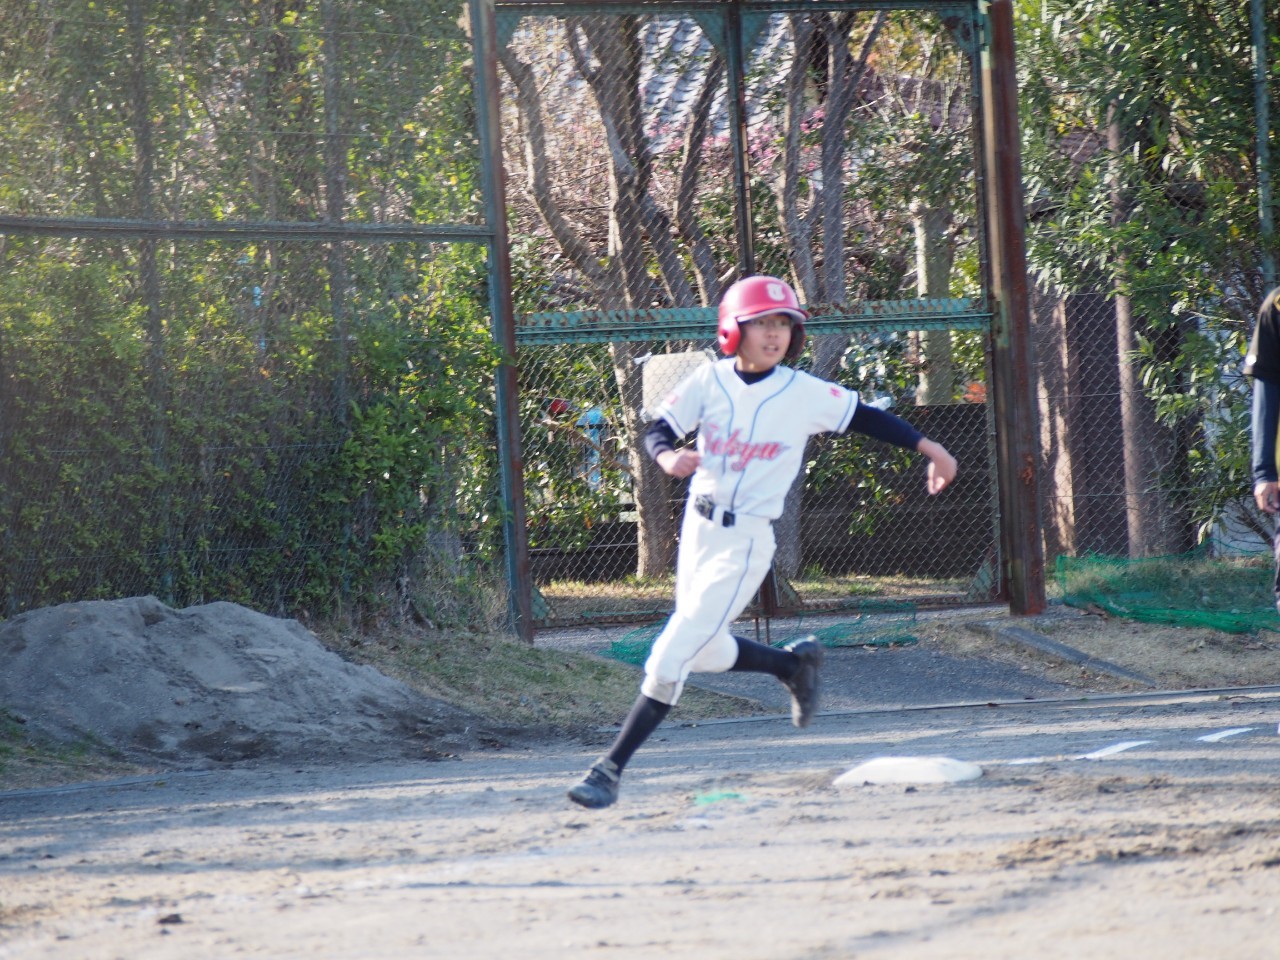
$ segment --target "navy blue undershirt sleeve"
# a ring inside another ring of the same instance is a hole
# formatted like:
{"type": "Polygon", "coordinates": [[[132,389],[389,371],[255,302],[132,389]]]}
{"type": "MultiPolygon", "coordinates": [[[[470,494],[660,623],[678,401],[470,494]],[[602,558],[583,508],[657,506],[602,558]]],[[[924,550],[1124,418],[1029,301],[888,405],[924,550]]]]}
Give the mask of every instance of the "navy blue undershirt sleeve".
{"type": "Polygon", "coordinates": [[[855,431],[898,447],[915,450],[923,436],[917,429],[896,415],[864,403],[859,403],[845,433],[855,431]]]}
{"type": "Polygon", "coordinates": [[[650,423],[643,437],[644,447],[649,456],[656,461],[659,454],[668,450],[674,450],[678,439],[673,429],[665,419],[659,418],[650,423]]]}
{"type": "Polygon", "coordinates": [[[1276,457],[1277,435],[1280,430],[1280,382],[1255,377],[1254,383],[1252,415],[1252,471],[1254,482],[1277,481],[1277,468],[1276,457]]]}

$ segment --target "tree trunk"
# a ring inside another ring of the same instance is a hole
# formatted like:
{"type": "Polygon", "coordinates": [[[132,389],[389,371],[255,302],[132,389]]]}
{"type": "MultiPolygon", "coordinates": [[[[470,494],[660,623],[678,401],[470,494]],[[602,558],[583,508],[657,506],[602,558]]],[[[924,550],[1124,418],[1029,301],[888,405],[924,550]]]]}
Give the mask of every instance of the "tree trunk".
{"type": "MultiPolygon", "coordinates": [[[[846,147],[845,126],[852,111],[859,101],[858,85],[866,70],[874,43],[888,16],[881,10],[874,18],[855,58],[849,44],[856,17],[849,12],[836,17],[824,13],[791,18],[797,56],[787,79],[783,165],[778,205],[803,298],[810,303],[843,303],[848,295],[844,253],[845,207],[843,190],[846,147]],[[800,123],[803,119],[804,89],[809,50],[822,39],[827,53],[825,103],[821,145],[821,188],[813,192],[809,212],[799,212],[798,179],[800,123]],[[810,243],[815,224],[821,226],[822,268],[815,265],[810,243]]],[[[776,550],[774,570],[785,579],[798,575],[803,560],[802,515],[806,475],[803,469],[788,490],[782,515],[775,525],[776,550]]],[[[810,370],[816,377],[831,379],[850,341],[844,334],[811,338],[808,346],[812,359],[810,370]]],[[[806,445],[806,463],[814,457],[819,439],[811,438],[806,445]]]]}
{"type": "MultiPolygon", "coordinates": [[[[915,237],[917,268],[917,296],[926,299],[940,299],[949,296],[951,271],[954,255],[948,236],[950,214],[948,210],[928,206],[918,201],[911,208],[915,237]]],[[[917,331],[914,335],[920,365],[916,405],[929,406],[950,403],[955,399],[956,377],[950,330],[917,331]]]]}
{"type": "MultiPolygon", "coordinates": [[[[659,210],[650,193],[652,167],[648,139],[645,133],[639,83],[641,55],[637,18],[628,16],[614,19],[586,18],[569,26],[571,51],[596,98],[605,127],[610,159],[609,179],[611,204],[608,255],[621,277],[620,306],[634,310],[649,306],[657,293],[649,272],[651,250],[657,261],[665,299],[680,305],[692,305],[694,296],[673,243],[670,219],[659,210]],[[579,26],[598,64],[594,69],[576,40],[579,26]]],[[[637,515],[637,576],[643,579],[665,575],[673,569],[676,535],[669,505],[667,478],[643,450],[643,367],[634,361],[648,347],[630,342],[612,344],[611,351],[633,466],[633,493],[637,515]]]]}
{"type": "Polygon", "coordinates": [[[645,452],[641,440],[647,425],[642,417],[643,395],[642,367],[634,362],[636,357],[647,351],[647,345],[631,343],[614,343],[611,348],[616,379],[622,396],[625,425],[631,452],[633,493],[637,518],[637,577],[643,579],[663,576],[673,571],[678,530],[670,501],[671,485],[669,478],[645,452]]]}
{"type": "MultiPolygon", "coordinates": [[[[1172,470],[1176,472],[1182,454],[1177,433],[1159,421],[1152,401],[1143,390],[1140,365],[1136,359],[1140,338],[1153,336],[1161,340],[1160,350],[1176,349],[1177,328],[1153,331],[1148,319],[1135,313],[1132,298],[1122,290],[1116,294],[1115,311],[1122,429],[1124,441],[1124,475],[1130,557],[1147,557],[1182,552],[1190,547],[1189,530],[1161,481],[1172,470]]],[[[1113,222],[1120,225],[1129,217],[1129,198],[1117,161],[1111,192],[1113,222]]],[[[1108,148],[1117,159],[1126,153],[1131,139],[1116,118],[1114,107],[1108,125],[1108,148]]],[[[1117,273],[1122,276],[1126,273],[1126,256],[1117,254],[1117,273]]]]}

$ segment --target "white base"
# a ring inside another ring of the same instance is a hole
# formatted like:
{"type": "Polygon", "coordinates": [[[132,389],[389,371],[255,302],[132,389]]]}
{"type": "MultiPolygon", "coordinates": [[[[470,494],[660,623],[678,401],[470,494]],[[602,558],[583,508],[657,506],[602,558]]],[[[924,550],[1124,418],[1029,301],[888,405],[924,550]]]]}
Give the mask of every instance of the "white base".
{"type": "Polygon", "coordinates": [[[866,784],[928,783],[951,783],[978,779],[982,774],[982,768],[975,764],[944,757],[896,757],[888,756],[874,758],[858,765],[837,777],[834,782],[836,787],[862,786],[866,784]]]}

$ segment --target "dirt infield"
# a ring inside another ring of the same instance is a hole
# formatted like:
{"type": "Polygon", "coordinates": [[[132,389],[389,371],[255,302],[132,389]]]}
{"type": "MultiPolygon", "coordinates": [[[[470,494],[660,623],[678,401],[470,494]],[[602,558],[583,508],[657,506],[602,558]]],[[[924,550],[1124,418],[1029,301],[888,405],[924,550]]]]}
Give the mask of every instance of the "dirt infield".
{"type": "MultiPolygon", "coordinates": [[[[1068,612],[1035,625],[1081,651],[1065,660],[1012,642],[991,610],[921,619],[918,645],[830,649],[823,712],[802,732],[787,724],[785,695],[768,677],[709,677],[629,766],[617,807],[583,812],[564,798],[634,692],[633,675],[618,667],[582,673],[583,690],[556,688],[558,703],[604,723],[593,736],[510,739],[476,715],[337,655],[297,625],[222,604],[179,611],[145,599],[46,610],[3,623],[2,703],[45,736],[107,740],[134,759],[134,777],[0,793],[0,958],[378,957],[552,958],[697,956],[706,960],[894,957],[938,960],[1167,957],[1275,960],[1280,898],[1280,699],[1271,640],[1155,632],[1068,612]],[[837,778],[870,759],[954,760],[983,774],[965,783],[836,784],[837,778]],[[1155,681],[1228,681],[1221,693],[1161,693],[1125,677],[1141,669],[1155,681]],[[613,685],[607,707],[596,684],[606,674],[613,685]]],[[[407,653],[433,664],[446,653],[433,638],[402,637],[353,650],[374,660],[407,653]]],[[[559,651],[488,649],[484,657],[526,656],[542,672],[573,677],[583,663],[559,651]]]]}
{"type": "Polygon", "coordinates": [[[1277,693],[828,714],[803,732],[775,719],[671,726],[632,763],[617,807],[591,812],[572,807],[562,793],[591,758],[580,746],[469,754],[457,761],[226,770],[0,796],[0,957],[174,960],[198,957],[402,958],[410,956],[560,960],[565,956],[758,960],[883,957],[940,960],[1051,958],[1275,958],[1280,916],[1280,744],[1277,693]],[[866,758],[885,755],[950,756],[981,765],[984,775],[967,783],[836,787],[834,777],[866,758]]]}

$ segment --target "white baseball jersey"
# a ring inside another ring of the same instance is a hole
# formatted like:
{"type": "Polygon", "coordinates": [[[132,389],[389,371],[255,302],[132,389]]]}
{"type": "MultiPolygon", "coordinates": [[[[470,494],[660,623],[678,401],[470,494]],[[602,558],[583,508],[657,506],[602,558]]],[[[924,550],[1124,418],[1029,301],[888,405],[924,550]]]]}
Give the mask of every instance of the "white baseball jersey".
{"type": "Polygon", "coordinates": [[[856,392],[782,365],[774,368],[773,373],[752,385],[745,384],[735,371],[733,357],[700,366],[659,404],[653,413],[666,421],[680,438],[698,429],[697,446],[702,462],[690,480],[690,497],[707,496],[727,511],[776,520],[782,513],[785,495],[802,465],[806,440],[813,434],[846,430],[859,402],[856,392]]]}

